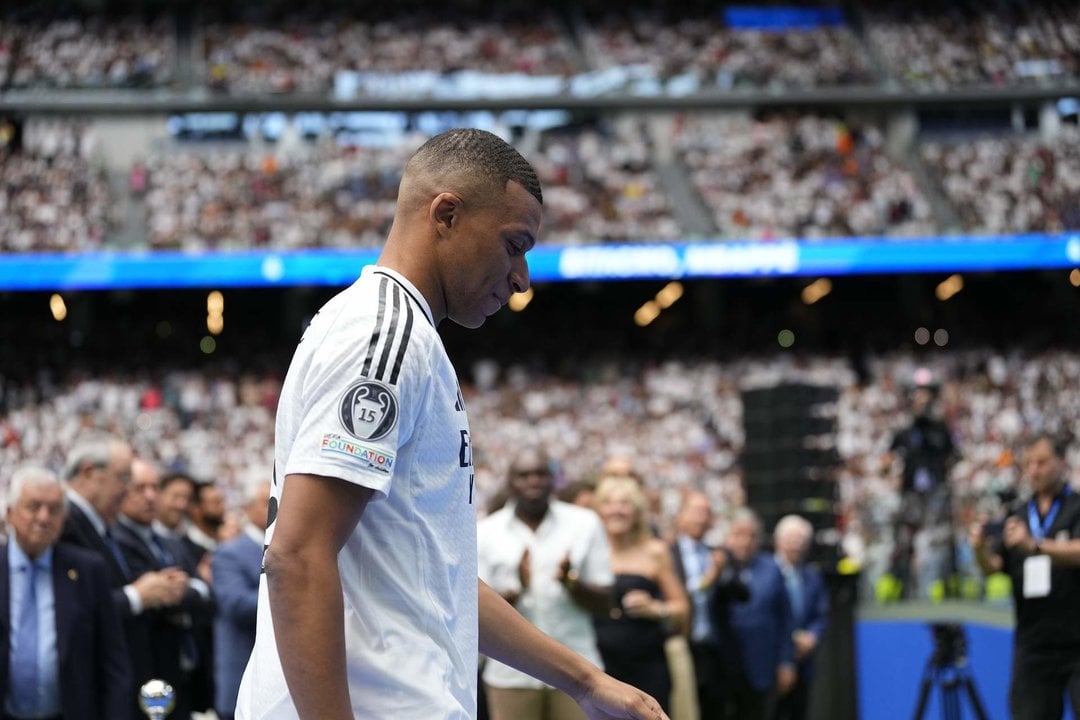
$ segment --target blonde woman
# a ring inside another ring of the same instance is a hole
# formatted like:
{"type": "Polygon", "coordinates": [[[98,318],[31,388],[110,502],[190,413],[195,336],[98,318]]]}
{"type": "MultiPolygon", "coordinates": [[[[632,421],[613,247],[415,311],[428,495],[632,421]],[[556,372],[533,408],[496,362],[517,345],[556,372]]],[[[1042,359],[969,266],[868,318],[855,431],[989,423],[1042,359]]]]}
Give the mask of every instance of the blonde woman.
{"type": "Polygon", "coordinates": [[[689,602],[674,569],[669,551],[663,542],[652,536],[646,518],[646,499],[636,479],[608,477],[601,480],[596,491],[596,507],[606,530],[611,550],[612,570],[615,576],[613,606],[608,616],[594,619],[598,645],[608,673],[649,693],[667,709],[670,705],[671,679],[664,649],[665,641],[671,632],[684,632],[689,612],[689,602]]]}

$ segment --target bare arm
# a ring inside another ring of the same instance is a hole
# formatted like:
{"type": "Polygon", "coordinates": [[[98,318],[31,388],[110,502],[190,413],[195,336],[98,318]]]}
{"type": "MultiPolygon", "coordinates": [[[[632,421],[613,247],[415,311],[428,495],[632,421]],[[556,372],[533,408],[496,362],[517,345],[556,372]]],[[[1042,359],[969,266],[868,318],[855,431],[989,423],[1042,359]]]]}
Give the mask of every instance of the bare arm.
{"type": "Polygon", "coordinates": [[[580,580],[576,571],[572,566],[568,555],[560,564],[555,577],[563,586],[573,601],[582,609],[592,615],[604,615],[610,611],[612,603],[610,587],[594,585],[580,580]]]}
{"type": "Polygon", "coordinates": [[[1080,539],[1057,540],[1047,539],[1038,544],[1031,535],[1027,524],[1019,518],[1013,516],[1007,519],[1004,532],[1004,539],[1006,547],[1017,548],[1029,554],[1035,554],[1040,553],[1049,556],[1054,564],[1070,566],[1080,566],[1080,539]]]}
{"type": "Polygon", "coordinates": [[[983,573],[988,575],[1002,570],[1004,564],[1001,556],[991,551],[985,535],[985,519],[980,519],[969,528],[969,542],[973,548],[976,561],[983,573]]]}
{"type": "Polygon", "coordinates": [[[666,546],[658,542],[659,572],[658,581],[664,600],[665,607],[663,614],[672,624],[674,629],[685,636],[689,636],[690,626],[690,603],[684,587],[675,571],[671,556],[666,546]]]}
{"type": "Polygon", "coordinates": [[[271,542],[265,554],[265,564],[274,631],[285,678],[299,716],[304,720],[353,720],[353,713],[348,688],[343,618],[343,595],[337,564],[337,555],[359,520],[372,494],[371,490],[334,478],[297,474],[287,476],[271,542]]]}
{"type": "Polygon", "coordinates": [[[604,720],[620,718],[640,720],[669,720],[656,701],[644,693],[605,674],[594,665],[537,629],[516,612],[498,593],[479,580],[480,652],[492,658],[509,665],[565,692],[575,699],[592,720],[604,720]]]}

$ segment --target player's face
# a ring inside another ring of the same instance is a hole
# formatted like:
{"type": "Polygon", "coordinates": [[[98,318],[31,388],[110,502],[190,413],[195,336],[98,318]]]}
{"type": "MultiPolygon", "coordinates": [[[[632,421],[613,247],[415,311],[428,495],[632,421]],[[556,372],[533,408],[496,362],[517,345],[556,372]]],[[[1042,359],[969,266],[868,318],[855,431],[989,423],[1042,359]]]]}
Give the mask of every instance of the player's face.
{"type": "Polygon", "coordinates": [[[529,192],[515,182],[508,182],[501,198],[483,207],[466,208],[457,220],[453,233],[462,241],[452,243],[444,277],[444,287],[448,318],[465,327],[476,328],[505,304],[512,293],[526,291],[529,286],[529,272],[525,254],[534,245],[540,229],[541,205],[529,192]]]}
{"type": "Polygon", "coordinates": [[[1049,442],[1044,439],[1033,444],[1027,450],[1024,457],[1026,474],[1035,492],[1046,492],[1054,490],[1062,477],[1062,468],[1059,460],[1049,442]]]}
{"type": "Polygon", "coordinates": [[[171,529],[177,528],[189,509],[193,491],[189,483],[181,480],[177,480],[170,483],[160,491],[158,502],[158,518],[162,524],[171,529]]]}
{"type": "Polygon", "coordinates": [[[16,503],[8,509],[7,521],[21,549],[32,558],[36,558],[49,547],[55,544],[59,538],[66,515],[63,490],[59,484],[32,486],[24,487],[16,503]]]}
{"type": "Polygon", "coordinates": [[[635,529],[640,520],[638,510],[629,492],[621,489],[615,489],[608,492],[599,503],[597,510],[609,536],[616,537],[623,536],[635,529]]]}
{"type": "Polygon", "coordinates": [[[752,557],[756,550],[756,544],[757,525],[753,522],[744,520],[734,523],[728,531],[724,544],[731,552],[734,557],[741,562],[746,562],[752,557]]]}
{"type": "Polygon", "coordinates": [[[98,498],[95,508],[107,523],[112,523],[118,515],[125,495],[130,485],[133,456],[131,449],[125,445],[116,445],[111,449],[109,461],[106,467],[100,469],[102,475],[98,498]]]}
{"type": "Polygon", "coordinates": [[[533,505],[546,505],[553,489],[551,473],[543,457],[533,451],[526,451],[516,458],[510,469],[510,488],[514,497],[520,504],[533,505]]]}
{"type": "Polygon", "coordinates": [[[801,530],[793,528],[790,528],[776,536],[776,550],[789,563],[794,565],[801,562],[807,543],[807,539],[801,530]]]}
{"type": "Polygon", "coordinates": [[[121,509],[124,515],[140,524],[150,524],[156,515],[159,492],[157,474],[149,469],[137,468],[133,474],[131,484],[124,497],[121,509]]]}
{"type": "Polygon", "coordinates": [[[707,496],[695,495],[687,500],[681,512],[679,520],[682,532],[691,538],[698,540],[702,539],[713,523],[710,505],[707,496]]]}

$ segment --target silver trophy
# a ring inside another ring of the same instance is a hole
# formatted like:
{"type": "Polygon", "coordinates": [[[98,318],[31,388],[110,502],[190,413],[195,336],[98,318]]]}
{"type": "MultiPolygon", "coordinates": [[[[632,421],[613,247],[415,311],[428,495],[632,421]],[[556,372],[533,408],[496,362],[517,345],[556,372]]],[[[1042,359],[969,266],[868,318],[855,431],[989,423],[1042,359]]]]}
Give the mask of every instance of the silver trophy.
{"type": "Polygon", "coordinates": [[[164,720],[175,707],[175,691],[169,684],[162,680],[154,679],[145,683],[140,689],[139,704],[141,708],[151,720],[164,720]]]}

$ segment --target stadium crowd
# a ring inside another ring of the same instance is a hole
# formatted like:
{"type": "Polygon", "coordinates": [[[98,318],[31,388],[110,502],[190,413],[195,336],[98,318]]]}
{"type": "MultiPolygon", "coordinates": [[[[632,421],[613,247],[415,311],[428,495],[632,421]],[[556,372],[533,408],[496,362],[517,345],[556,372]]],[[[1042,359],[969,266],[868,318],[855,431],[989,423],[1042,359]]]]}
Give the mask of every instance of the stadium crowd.
{"type": "MultiPolygon", "coordinates": [[[[543,76],[565,80],[575,75],[618,67],[663,86],[673,78],[694,78],[694,89],[787,89],[878,84],[888,77],[918,89],[1060,83],[1080,76],[1080,19],[1073,4],[1063,0],[989,6],[959,0],[946,3],[877,2],[858,7],[843,23],[817,26],[728,27],[720,7],[697,3],[659,11],[653,3],[630,3],[618,11],[596,3],[554,8],[538,17],[526,3],[518,2],[482,12],[466,1],[457,5],[453,22],[433,15],[420,3],[325,3],[298,13],[295,6],[271,3],[243,12],[225,6],[202,14],[195,22],[178,22],[177,18],[144,19],[133,14],[122,19],[58,14],[12,13],[0,19],[0,85],[43,89],[161,87],[173,82],[180,64],[194,64],[199,84],[233,94],[327,94],[340,70],[394,76],[420,72],[442,78],[461,69],[497,75],[543,76]],[[177,57],[178,38],[187,33],[182,46],[194,48],[191,59],[177,57]]],[[[389,92],[401,92],[404,86],[385,85],[389,92]]]]}
{"type": "Polygon", "coordinates": [[[962,142],[927,142],[922,145],[922,154],[927,164],[936,174],[948,198],[959,214],[965,230],[995,233],[1056,232],[1080,228],[1080,126],[1063,124],[1057,136],[1050,141],[1037,136],[1013,137],[982,137],[962,142]]]}
{"type": "Polygon", "coordinates": [[[0,252],[62,252],[89,251],[101,248],[114,222],[107,178],[95,162],[94,136],[83,133],[78,126],[64,121],[43,121],[29,126],[23,135],[21,148],[15,151],[10,144],[14,128],[9,125],[0,125],[0,252]]]}
{"type": "MultiPolygon", "coordinates": [[[[966,231],[987,234],[1066,231],[1080,227],[1080,178],[1075,171],[1080,135],[1075,125],[1063,124],[1053,138],[1011,133],[979,136],[965,141],[926,139],[912,149],[919,158],[895,158],[888,150],[881,126],[810,114],[730,114],[673,115],[672,133],[661,142],[675,150],[674,172],[685,172],[697,197],[677,196],[658,170],[665,154],[644,118],[630,115],[523,134],[518,143],[537,168],[546,189],[544,244],[569,245],[603,242],[692,240],[702,234],[685,231],[686,215],[675,204],[699,201],[714,227],[704,237],[763,240],[801,238],[933,235],[946,220],[932,210],[929,195],[939,192],[966,231]],[[920,182],[909,168],[911,162],[922,162],[929,172],[920,182]]],[[[238,250],[251,248],[374,247],[381,243],[392,216],[400,163],[427,135],[407,129],[386,143],[341,140],[330,133],[305,138],[292,128],[273,144],[264,140],[164,143],[130,167],[127,195],[104,172],[104,149],[94,133],[68,121],[26,122],[19,145],[12,144],[13,125],[0,125],[0,207],[4,208],[0,246],[6,251],[86,251],[115,246],[121,228],[153,249],[238,250]],[[132,233],[126,207],[139,207],[132,233]]]]}
{"type": "Polygon", "coordinates": [[[763,30],[726,28],[718,16],[674,18],[632,11],[626,14],[606,14],[586,24],[583,43],[592,65],[599,70],[615,67],[648,67],[647,76],[663,82],[683,76],[693,76],[702,89],[754,89],[787,90],[848,85],[868,85],[876,82],[865,52],[849,27],[797,28],[782,32],[763,30]]]}
{"type": "Polygon", "coordinates": [[[988,5],[970,2],[877,3],[868,5],[862,12],[868,47],[879,53],[890,74],[909,86],[930,90],[986,85],[1001,87],[1035,83],[1046,84],[1074,81],[1080,74],[1080,13],[1073,3],[1052,0],[1047,2],[988,5]]]}
{"type": "Polygon", "coordinates": [[[162,20],[149,23],[130,17],[121,21],[99,17],[87,19],[72,17],[32,22],[16,22],[0,19],[0,85],[17,89],[47,90],[137,88],[149,88],[167,85],[173,79],[176,62],[175,33],[170,22],[162,20]]]}
{"type": "Polygon", "coordinates": [[[574,68],[574,52],[565,34],[559,32],[553,20],[544,21],[533,16],[528,24],[507,20],[458,18],[454,23],[425,12],[388,14],[374,21],[349,18],[283,25],[213,23],[204,28],[208,86],[231,94],[290,93],[326,94],[331,90],[337,72],[381,73],[389,76],[423,72],[442,76],[463,69],[484,73],[568,76],[574,68]]]}
{"type": "MultiPolygon", "coordinates": [[[[870,587],[885,570],[893,541],[891,530],[900,500],[897,468],[889,453],[893,434],[908,421],[906,396],[921,361],[897,354],[872,361],[869,379],[861,381],[846,360],[822,358],[797,364],[781,359],[748,359],[726,364],[711,362],[672,362],[635,372],[600,363],[573,380],[480,361],[472,370],[473,382],[463,387],[476,437],[477,507],[483,509],[499,491],[517,447],[540,442],[560,464],[556,483],[561,487],[594,477],[607,457],[628,457],[656,502],[658,528],[670,528],[683,493],[691,489],[705,491],[718,511],[734,510],[746,503],[739,457],[744,442],[741,390],[795,381],[838,387],[835,445],[843,462],[837,515],[846,553],[865,563],[870,587]]],[[[5,410],[0,417],[0,465],[8,468],[29,460],[61,468],[65,449],[90,428],[103,429],[129,439],[139,455],[216,483],[235,509],[248,482],[264,477],[272,464],[273,415],[281,380],[273,375],[206,374],[178,370],[157,376],[68,377],[54,381],[44,374],[30,384],[5,384],[0,394],[5,410]]],[[[997,492],[1017,486],[1014,448],[1034,429],[1080,437],[1074,410],[1080,400],[1080,356],[1062,351],[1027,357],[972,352],[940,355],[926,366],[940,385],[941,411],[961,456],[951,472],[959,529],[978,512],[993,510],[997,492]]],[[[1070,450],[1074,474],[1080,472],[1080,444],[1070,450]]]]}
{"type": "Polygon", "coordinates": [[[888,235],[914,235],[934,232],[934,225],[929,204],[911,172],[887,154],[881,129],[869,124],[851,124],[819,115],[787,116],[780,114],[759,119],[733,115],[689,115],[674,139],[698,191],[709,207],[722,237],[764,239],[795,237],[838,237],[888,235]]]}

